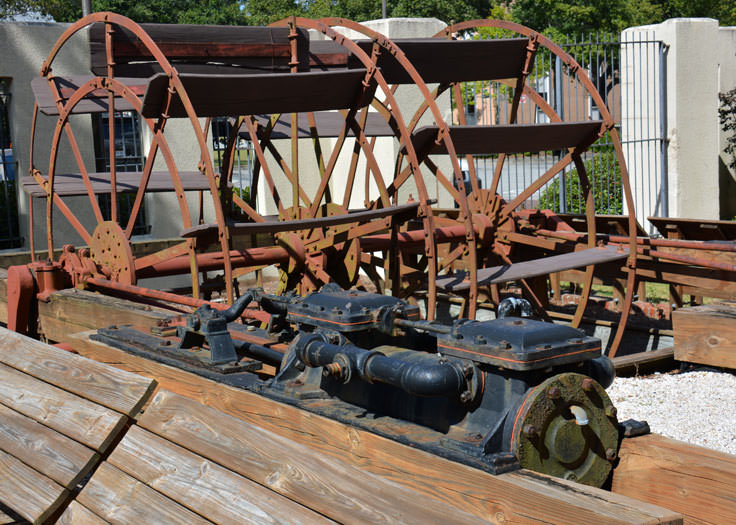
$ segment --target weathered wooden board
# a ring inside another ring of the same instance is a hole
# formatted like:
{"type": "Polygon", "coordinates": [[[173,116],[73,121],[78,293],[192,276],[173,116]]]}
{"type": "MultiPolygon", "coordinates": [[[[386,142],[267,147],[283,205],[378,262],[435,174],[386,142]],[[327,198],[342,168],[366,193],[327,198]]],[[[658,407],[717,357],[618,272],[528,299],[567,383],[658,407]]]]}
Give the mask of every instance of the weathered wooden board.
{"type": "Polygon", "coordinates": [[[66,488],[73,488],[76,484],[93,466],[98,456],[94,451],[47,427],[0,404],[0,448],[66,488]]]}
{"type": "Polygon", "coordinates": [[[19,515],[34,523],[41,523],[59,508],[68,494],[64,488],[50,479],[44,476],[4,451],[0,450],[0,501],[19,515]]]}
{"type": "Polygon", "coordinates": [[[159,320],[171,316],[172,312],[149,306],[144,306],[133,302],[83,290],[68,289],[53,293],[49,297],[49,302],[39,302],[39,316],[41,328],[48,340],[60,342],[68,334],[107,327],[113,325],[132,325],[137,328],[147,330],[159,320]]]}
{"type": "Polygon", "coordinates": [[[686,523],[706,523],[711,524],[736,522],[736,456],[692,445],[657,435],[648,435],[624,440],[620,455],[620,461],[614,472],[612,488],[615,492],[665,506],[682,514],[686,523]]]}
{"type": "Polygon", "coordinates": [[[76,498],[79,503],[96,515],[112,523],[148,524],[158,523],[205,524],[209,522],[128,475],[104,461],[76,498]]]}
{"type": "Polygon", "coordinates": [[[622,356],[617,356],[612,359],[617,376],[622,377],[634,376],[652,372],[656,370],[671,370],[675,367],[674,348],[670,347],[644,352],[638,352],[633,354],[622,356]]]}
{"type": "Polygon", "coordinates": [[[305,446],[179,395],[160,389],[137,424],[147,429],[222,465],[286,497],[340,522],[385,523],[430,523],[440,520],[450,523],[477,523],[479,519],[456,509],[451,512],[447,506],[380,477],[358,469],[333,457],[322,456],[305,446]]]}
{"type": "Polygon", "coordinates": [[[0,363],[0,399],[6,406],[88,446],[95,450],[103,451],[126,422],[126,417],[111,410],[29,376],[0,363]]]}
{"type": "Polygon", "coordinates": [[[306,446],[327,457],[335,457],[365,471],[377,474],[418,493],[445,503],[452,508],[469,513],[491,522],[564,523],[680,523],[677,513],[615,494],[535,474],[520,472],[496,476],[428,454],[387,439],[250,393],[213,382],[192,374],[147,360],[90,340],[87,333],[68,336],[67,341],[82,355],[156,379],[160,386],[306,446]]]}
{"type": "Polygon", "coordinates": [[[56,523],[59,525],[103,525],[109,523],[104,520],[83,506],[74,499],[65,510],[56,523]]]}
{"type": "Polygon", "coordinates": [[[720,303],[683,308],[674,311],[672,315],[675,349],[675,359],[682,361],[736,369],[736,303],[725,303],[720,303]]]}
{"type": "Polygon", "coordinates": [[[0,327],[0,362],[94,402],[130,416],[135,415],[154,391],[155,381],[147,378],[116,369],[89,359],[56,349],[50,346],[0,327]]]}
{"type": "Polygon", "coordinates": [[[251,523],[256,524],[279,523],[328,523],[324,517],[268,489],[135,425],[130,428],[123,439],[116,447],[108,459],[111,464],[180,504],[216,523],[251,523]]]}
{"type": "Polygon", "coordinates": [[[4,512],[0,511],[0,525],[10,525],[16,523],[16,520],[13,518],[4,513],[4,512]]]}

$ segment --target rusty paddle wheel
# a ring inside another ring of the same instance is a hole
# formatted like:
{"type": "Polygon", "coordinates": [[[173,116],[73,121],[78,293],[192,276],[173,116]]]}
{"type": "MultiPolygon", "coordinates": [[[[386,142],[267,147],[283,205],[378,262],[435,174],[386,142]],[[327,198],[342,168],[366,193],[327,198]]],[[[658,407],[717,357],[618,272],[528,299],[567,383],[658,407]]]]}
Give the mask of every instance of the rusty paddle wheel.
{"type": "MultiPolygon", "coordinates": [[[[56,265],[64,268],[74,283],[137,294],[193,306],[201,304],[208,273],[219,273],[222,296],[230,303],[238,293],[237,277],[269,268],[279,270],[278,291],[305,294],[333,281],[345,289],[357,285],[362,274],[381,292],[412,300],[424,300],[428,320],[435,317],[438,296],[461,300],[461,314],[473,318],[481,301],[496,304],[510,292],[499,287],[515,281],[541,317],[547,315],[547,275],[571,268],[586,268],[581,298],[572,322],[578,326],[588,301],[595,264],[626,259],[628,268],[635,268],[635,250],[596,244],[595,204],[583,157],[598,137],[610,134],[621,171],[621,184],[628,209],[634,208],[614,121],[582,68],[558,46],[530,29],[503,21],[474,21],[451,26],[433,38],[392,40],[362,25],[342,19],[287,19],[267,28],[230,28],[140,25],[113,13],[95,13],[70,26],[55,45],[36,80],[31,176],[24,184],[31,197],[45,197],[48,254],[59,248],[53,236],[61,213],[86,248],[65,247],[56,265]],[[560,58],[568,77],[583,86],[600,112],[601,120],[566,121],[527,83],[535,56],[542,49],[560,58]],[[570,242],[565,224],[550,213],[527,209],[534,193],[549,184],[569,165],[580,174],[586,207],[586,236],[570,242]],[[157,252],[135,257],[131,248],[135,222],[143,206],[157,191],[175,194],[178,242],[157,252]],[[508,123],[469,125],[460,100],[464,83],[487,79],[508,86],[513,93],[508,123]],[[504,161],[509,154],[550,150],[565,151],[551,168],[511,199],[503,199],[498,191],[504,161]],[[142,170],[124,173],[116,169],[116,112],[137,113],[150,138],[142,170]],[[74,126],[80,114],[106,113],[108,171],[102,174],[87,167],[74,126]],[[56,55],[73,36],[89,25],[93,76],[82,77],[55,76],[52,68],[56,55]],[[233,191],[232,176],[238,145],[243,138],[251,140],[256,154],[249,196],[233,191]],[[221,164],[216,166],[207,142],[211,117],[229,117],[230,135],[221,164]],[[143,278],[190,274],[191,287],[178,296],[135,285],[143,278]],[[197,167],[190,171],[167,130],[183,124],[195,136],[197,167]],[[40,114],[56,117],[47,167],[35,158],[44,143],[37,128],[40,114]],[[495,171],[489,187],[481,187],[471,157],[476,154],[496,155],[495,171]],[[516,121],[521,97],[531,100],[548,118],[547,124],[516,121]],[[485,27],[513,31],[517,37],[491,40],[456,38],[485,27]],[[418,107],[413,114],[400,106],[400,94],[411,89],[418,107]],[[70,153],[76,174],[60,173],[59,152],[70,153]],[[125,192],[132,197],[131,213],[120,213],[117,197],[125,192]],[[455,117],[447,115],[447,92],[454,99],[455,117]],[[110,194],[109,210],[100,204],[98,194],[110,194]],[[322,36],[322,40],[308,39],[308,30],[322,36]],[[359,36],[354,40],[343,35],[346,29],[359,36]],[[463,172],[463,160],[468,163],[469,180],[463,172]]],[[[619,344],[631,301],[635,273],[629,270],[621,321],[612,348],[619,344]]],[[[636,218],[629,213],[629,246],[635,244],[636,218]]]]}

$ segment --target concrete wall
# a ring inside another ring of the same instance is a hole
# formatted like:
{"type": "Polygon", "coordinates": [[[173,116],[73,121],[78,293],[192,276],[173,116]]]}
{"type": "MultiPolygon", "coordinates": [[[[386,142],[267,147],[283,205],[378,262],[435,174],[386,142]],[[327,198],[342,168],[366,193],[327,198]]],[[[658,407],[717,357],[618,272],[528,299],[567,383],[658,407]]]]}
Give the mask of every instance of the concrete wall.
{"type": "MultiPolygon", "coordinates": [[[[3,57],[0,61],[0,76],[10,78],[11,105],[9,114],[14,157],[18,164],[16,178],[29,175],[30,134],[34,100],[30,87],[31,80],[38,75],[42,64],[54,44],[69,24],[25,23],[9,23],[0,23],[0,47],[3,51],[3,57]]],[[[88,56],[86,34],[82,33],[70,40],[55,60],[53,69],[56,74],[85,74],[88,70],[88,63],[79,58],[88,56]]],[[[49,151],[57,118],[39,115],[36,133],[38,147],[34,159],[36,168],[45,173],[48,169],[49,151]]],[[[70,119],[86,165],[94,167],[94,151],[92,145],[92,132],[88,116],[75,116],[70,119]]],[[[36,199],[34,207],[36,246],[42,249],[46,248],[45,199],[36,199]]],[[[20,223],[20,233],[25,239],[24,249],[29,249],[29,205],[26,193],[18,188],[20,223]]],[[[81,239],[66,221],[58,213],[53,217],[56,221],[55,231],[66,242],[78,243],[81,239]]],[[[79,171],[73,157],[62,152],[58,158],[58,172],[79,171]]],[[[69,203],[78,212],[83,223],[87,226],[92,224],[91,208],[86,213],[82,199],[75,199],[69,203]]],[[[64,138],[64,145],[68,144],[64,138]]]]}
{"type": "MultiPolygon", "coordinates": [[[[721,32],[715,19],[671,19],[660,24],[626,29],[621,36],[623,41],[635,40],[645,33],[650,40],[662,40],[667,47],[665,58],[667,102],[666,118],[668,206],[670,217],[713,219],[720,219],[726,211],[720,208],[722,186],[719,181],[719,161],[721,137],[718,115],[719,76],[734,75],[734,63],[725,59],[728,45],[734,53],[733,41],[728,41],[730,32],[721,32]]],[[[657,94],[652,86],[638,94],[644,100],[630,101],[630,105],[638,104],[651,110],[635,118],[625,108],[622,117],[623,140],[627,139],[626,130],[646,128],[659,118],[657,94]]],[[[627,89],[634,82],[643,83],[653,72],[637,67],[635,54],[625,52],[622,61],[622,97],[631,96],[627,89]]],[[[641,166],[645,175],[650,177],[642,183],[659,187],[658,169],[642,160],[645,146],[631,148],[627,156],[627,164],[631,167],[641,166]]],[[[634,188],[637,200],[637,217],[661,214],[661,207],[656,203],[648,203],[643,200],[644,188],[634,188]]]]}

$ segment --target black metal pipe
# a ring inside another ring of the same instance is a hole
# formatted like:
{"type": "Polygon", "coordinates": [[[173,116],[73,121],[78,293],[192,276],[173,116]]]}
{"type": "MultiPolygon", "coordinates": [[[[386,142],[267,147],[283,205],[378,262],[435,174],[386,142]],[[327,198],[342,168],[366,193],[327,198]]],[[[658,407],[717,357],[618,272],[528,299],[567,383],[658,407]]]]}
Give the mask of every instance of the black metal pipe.
{"type": "Polygon", "coordinates": [[[277,366],[281,364],[284,354],[278,351],[265,346],[233,339],[233,342],[236,349],[254,357],[259,360],[268,362],[277,366]]]}
{"type": "Polygon", "coordinates": [[[462,361],[450,360],[435,355],[408,350],[397,355],[387,356],[377,351],[363,349],[350,344],[336,345],[329,343],[320,334],[312,334],[294,341],[295,351],[300,360],[309,366],[316,367],[332,365],[339,365],[342,377],[348,380],[355,374],[364,381],[385,383],[401,389],[413,395],[425,397],[458,397],[469,388],[462,361]]]}
{"type": "Polygon", "coordinates": [[[409,351],[406,356],[387,356],[376,353],[367,359],[363,373],[370,381],[386,383],[401,389],[415,396],[428,397],[443,396],[447,397],[459,395],[466,390],[466,381],[459,362],[442,361],[436,356],[409,351]],[[409,357],[414,362],[407,361],[404,357],[409,357]]]}
{"type": "Polygon", "coordinates": [[[396,318],[392,321],[394,325],[402,327],[408,327],[428,332],[447,334],[451,333],[452,327],[425,320],[414,321],[401,318],[396,318]]]}
{"type": "Polygon", "coordinates": [[[249,291],[247,291],[231,305],[228,309],[220,311],[219,314],[227,323],[232,322],[239,318],[246,308],[254,299],[254,294],[249,291]]]}

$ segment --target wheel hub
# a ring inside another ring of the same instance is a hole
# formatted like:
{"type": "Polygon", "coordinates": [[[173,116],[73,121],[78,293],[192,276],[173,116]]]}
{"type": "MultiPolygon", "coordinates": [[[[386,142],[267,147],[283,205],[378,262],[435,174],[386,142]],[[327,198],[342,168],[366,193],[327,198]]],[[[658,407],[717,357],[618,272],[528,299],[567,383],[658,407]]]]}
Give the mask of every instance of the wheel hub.
{"type": "Polygon", "coordinates": [[[136,284],[135,268],[134,261],[130,244],[123,230],[115,221],[105,221],[98,224],[91,237],[90,246],[90,257],[104,275],[111,280],[127,284],[136,284]]]}

